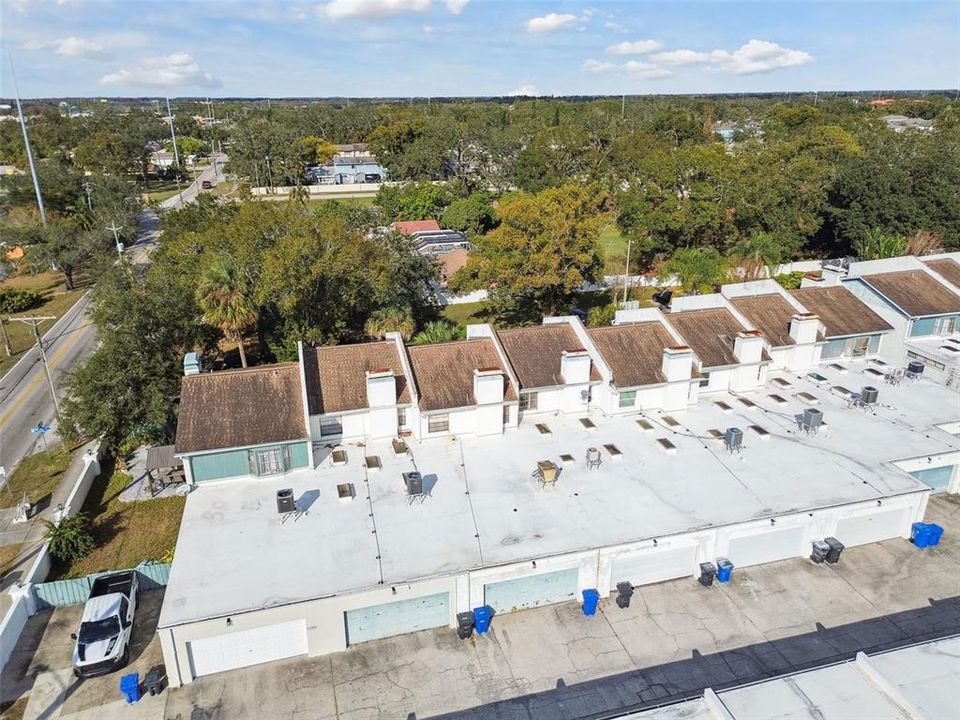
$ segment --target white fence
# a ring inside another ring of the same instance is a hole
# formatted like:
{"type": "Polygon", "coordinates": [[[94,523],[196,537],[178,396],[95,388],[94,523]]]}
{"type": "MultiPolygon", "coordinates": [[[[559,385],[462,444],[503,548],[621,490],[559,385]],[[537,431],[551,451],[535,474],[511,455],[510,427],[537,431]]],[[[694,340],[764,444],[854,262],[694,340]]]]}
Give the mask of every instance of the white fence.
{"type": "MultiPolygon", "coordinates": [[[[44,543],[31,567],[17,585],[9,590],[13,602],[0,623],[0,673],[4,669],[30,616],[36,612],[37,608],[32,588],[33,584],[43,582],[49,573],[51,566],[51,561],[48,544],[44,543]]],[[[71,517],[79,512],[88,493],[93,480],[100,473],[99,456],[99,445],[87,450],[84,456],[84,465],[70,493],[62,511],[54,515],[56,522],[62,517],[71,517]]]]}

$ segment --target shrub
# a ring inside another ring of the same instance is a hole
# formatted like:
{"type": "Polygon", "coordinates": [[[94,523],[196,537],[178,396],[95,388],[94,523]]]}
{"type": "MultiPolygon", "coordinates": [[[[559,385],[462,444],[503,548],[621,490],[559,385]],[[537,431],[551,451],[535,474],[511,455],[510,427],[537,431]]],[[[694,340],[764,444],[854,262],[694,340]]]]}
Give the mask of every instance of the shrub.
{"type": "Polygon", "coordinates": [[[801,286],[802,279],[805,273],[801,271],[795,271],[793,272],[776,275],[773,279],[787,290],[792,290],[800,288],[801,286]]]}
{"type": "Polygon", "coordinates": [[[46,520],[43,521],[47,528],[45,539],[49,544],[51,556],[63,562],[74,562],[87,556],[96,545],[86,516],[81,513],[75,516],[62,518],[58,525],[46,520]]]}
{"type": "Polygon", "coordinates": [[[33,308],[41,304],[43,298],[42,294],[34,290],[17,288],[7,288],[5,289],[0,289],[0,313],[8,314],[22,312],[33,308]]]}

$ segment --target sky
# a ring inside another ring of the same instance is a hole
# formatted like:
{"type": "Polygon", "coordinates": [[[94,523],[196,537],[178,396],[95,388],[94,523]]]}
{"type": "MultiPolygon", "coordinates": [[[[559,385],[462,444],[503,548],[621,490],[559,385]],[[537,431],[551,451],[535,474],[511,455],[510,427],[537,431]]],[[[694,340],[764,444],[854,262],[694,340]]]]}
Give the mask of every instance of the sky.
{"type": "Polygon", "coordinates": [[[0,95],[13,95],[7,53],[12,57],[22,96],[353,97],[652,94],[957,88],[960,83],[960,2],[893,1],[703,2],[571,2],[555,0],[0,0],[0,39],[4,53],[0,95]]]}

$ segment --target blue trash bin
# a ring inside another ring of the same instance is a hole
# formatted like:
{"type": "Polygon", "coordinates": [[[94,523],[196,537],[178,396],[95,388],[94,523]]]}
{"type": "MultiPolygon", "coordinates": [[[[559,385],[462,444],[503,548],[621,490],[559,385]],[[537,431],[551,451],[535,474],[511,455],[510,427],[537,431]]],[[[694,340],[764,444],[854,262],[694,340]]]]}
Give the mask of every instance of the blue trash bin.
{"type": "Polygon", "coordinates": [[[716,568],[717,566],[716,577],[718,582],[725,583],[730,581],[734,567],[733,563],[728,558],[717,558],[716,568]]]}
{"type": "Polygon", "coordinates": [[[594,589],[586,589],[582,591],[583,599],[582,609],[585,616],[591,616],[595,615],[598,605],[600,596],[598,590],[594,589]]]}
{"type": "Polygon", "coordinates": [[[119,688],[129,705],[137,702],[141,699],[141,695],[139,677],[139,673],[132,673],[120,677],[119,688]]]}
{"type": "Polygon", "coordinates": [[[478,634],[485,634],[489,629],[494,612],[493,608],[489,606],[484,606],[473,609],[475,624],[475,629],[478,634]]]}
{"type": "Polygon", "coordinates": [[[925,538],[927,530],[926,531],[927,526],[926,523],[920,522],[914,522],[911,526],[911,541],[918,547],[925,547],[925,538]]]}
{"type": "Polygon", "coordinates": [[[943,528],[937,524],[932,523],[928,525],[927,542],[927,547],[933,547],[939,544],[943,532],[943,528]]]}

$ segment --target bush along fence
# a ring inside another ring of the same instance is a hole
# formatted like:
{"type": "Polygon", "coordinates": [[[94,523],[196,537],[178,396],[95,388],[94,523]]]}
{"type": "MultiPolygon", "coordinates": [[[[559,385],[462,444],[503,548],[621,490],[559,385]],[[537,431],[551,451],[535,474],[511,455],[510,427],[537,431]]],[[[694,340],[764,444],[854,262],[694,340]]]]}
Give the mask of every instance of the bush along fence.
{"type": "MultiPolygon", "coordinates": [[[[82,604],[86,602],[94,581],[98,577],[120,571],[111,571],[91,574],[84,577],[35,584],[32,587],[36,610],[82,604]]],[[[133,569],[139,574],[140,588],[144,591],[166,586],[171,565],[163,563],[144,563],[133,569]]]]}

